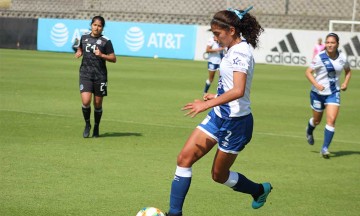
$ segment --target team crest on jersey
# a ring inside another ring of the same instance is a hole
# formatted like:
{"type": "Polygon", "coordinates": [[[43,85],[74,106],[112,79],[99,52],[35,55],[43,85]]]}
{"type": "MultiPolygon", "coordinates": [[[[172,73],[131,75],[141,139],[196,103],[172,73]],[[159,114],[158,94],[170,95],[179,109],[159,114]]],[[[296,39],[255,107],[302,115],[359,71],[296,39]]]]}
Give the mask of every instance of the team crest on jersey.
{"type": "Polygon", "coordinates": [[[324,61],[325,66],[326,65],[329,65],[330,63],[330,61],[324,61]]]}
{"type": "Polygon", "coordinates": [[[96,41],[96,44],[100,45],[102,41],[100,39],[96,41]]]}
{"type": "Polygon", "coordinates": [[[241,60],[237,57],[234,59],[233,60],[233,64],[235,65],[239,65],[239,64],[241,60]]]}

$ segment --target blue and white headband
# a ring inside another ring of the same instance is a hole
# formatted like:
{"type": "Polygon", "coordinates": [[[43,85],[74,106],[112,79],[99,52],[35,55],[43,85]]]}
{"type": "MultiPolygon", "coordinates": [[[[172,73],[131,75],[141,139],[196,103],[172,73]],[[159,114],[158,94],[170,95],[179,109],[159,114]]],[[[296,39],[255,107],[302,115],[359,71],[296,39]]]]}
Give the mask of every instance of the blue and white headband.
{"type": "Polygon", "coordinates": [[[229,8],[227,10],[235,13],[239,18],[241,20],[244,16],[246,14],[254,7],[252,6],[250,6],[242,12],[239,11],[235,9],[229,8]]]}

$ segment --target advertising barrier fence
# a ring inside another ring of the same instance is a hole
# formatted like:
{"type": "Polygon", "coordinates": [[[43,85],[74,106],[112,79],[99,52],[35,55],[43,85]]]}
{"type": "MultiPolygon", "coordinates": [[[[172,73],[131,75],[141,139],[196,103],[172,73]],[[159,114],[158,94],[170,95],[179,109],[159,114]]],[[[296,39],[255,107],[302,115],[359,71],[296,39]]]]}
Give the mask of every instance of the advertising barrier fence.
{"type": "MultiPolygon", "coordinates": [[[[213,36],[208,26],[141,23],[131,22],[117,22],[107,21],[103,33],[106,37],[110,38],[113,44],[116,55],[147,57],[152,57],[196,60],[204,60],[207,40],[213,36]]],[[[36,49],[42,51],[69,52],[73,52],[72,46],[76,38],[80,38],[84,34],[90,32],[90,20],[52,19],[41,19],[0,18],[0,26],[2,30],[0,33],[0,48],[28,49],[36,49]]],[[[295,29],[276,29],[266,28],[264,32],[260,37],[260,46],[254,52],[256,63],[303,66],[308,66],[312,58],[313,49],[318,39],[322,38],[324,43],[328,31],[293,30],[295,29]]],[[[340,38],[340,44],[339,49],[347,55],[351,68],[356,69],[360,69],[360,32],[336,32],[340,38]]]]}
{"type": "MultiPolygon", "coordinates": [[[[102,35],[107,37],[112,41],[116,55],[169,58],[182,59],[194,59],[196,35],[196,26],[192,25],[153,24],[143,23],[119,22],[115,22],[107,21],[102,35]]],[[[38,34],[38,50],[56,51],[65,52],[72,52],[71,47],[76,38],[80,38],[82,34],[89,32],[90,25],[89,21],[85,20],[48,19],[39,19],[38,34]]]]}
{"type": "Polygon", "coordinates": [[[19,49],[36,50],[38,21],[37,19],[23,18],[0,18],[0,47],[2,48],[19,49]]]}
{"type": "MultiPolygon", "coordinates": [[[[314,47],[320,37],[325,44],[325,37],[330,32],[324,31],[296,30],[290,29],[276,29],[266,28],[262,35],[260,36],[260,40],[259,48],[255,49],[254,56],[257,63],[275,64],[282,65],[307,66],[311,63],[314,47]]],[[[351,68],[356,69],[360,69],[360,32],[336,32],[340,38],[339,44],[340,42],[339,50],[343,52],[347,55],[351,68]]],[[[204,60],[203,56],[206,48],[206,43],[209,37],[212,37],[212,33],[208,30],[210,26],[199,26],[197,33],[197,43],[195,55],[195,60],[204,60]]]]}

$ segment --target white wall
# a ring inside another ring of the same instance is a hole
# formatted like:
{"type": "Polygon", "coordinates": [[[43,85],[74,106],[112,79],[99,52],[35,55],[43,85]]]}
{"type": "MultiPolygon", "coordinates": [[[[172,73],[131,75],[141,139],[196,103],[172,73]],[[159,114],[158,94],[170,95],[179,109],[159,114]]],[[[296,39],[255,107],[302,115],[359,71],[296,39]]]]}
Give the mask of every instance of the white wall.
{"type": "MultiPolygon", "coordinates": [[[[317,42],[318,38],[322,38],[325,43],[325,38],[328,33],[327,31],[292,30],[290,29],[275,29],[267,28],[260,37],[260,41],[259,48],[256,49],[254,53],[255,59],[257,63],[279,64],[284,65],[290,65],[307,66],[310,64],[314,47],[317,42]],[[277,49],[277,51],[273,50],[277,49]]],[[[356,42],[360,40],[360,32],[336,32],[340,38],[340,45],[339,49],[345,52],[345,46],[349,47],[352,51],[354,55],[347,55],[352,69],[360,69],[360,48],[356,42]]],[[[212,36],[212,33],[208,31],[209,26],[199,26],[197,32],[197,42],[195,54],[195,60],[203,60],[203,53],[205,52],[207,39],[212,36]]]]}

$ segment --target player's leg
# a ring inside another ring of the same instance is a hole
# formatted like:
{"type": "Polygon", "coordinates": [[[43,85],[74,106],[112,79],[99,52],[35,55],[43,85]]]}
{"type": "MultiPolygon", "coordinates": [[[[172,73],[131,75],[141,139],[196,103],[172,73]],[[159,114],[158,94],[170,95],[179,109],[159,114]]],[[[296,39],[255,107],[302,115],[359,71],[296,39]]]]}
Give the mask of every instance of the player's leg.
{"type": "Polygon", "coordinates": [[[264,205],[266,199],[272,188],[270,183],[259,184],[252,181],[247,178],[241,173],[232,171],[230,169],[236,158],[239,152],[241,152],[250,141],[252,137],[253,127],[253,118],[251,114],[247,115],[236,119],[237,120],[226,121],[219,133],[219,143],[217,152],[215,156],[212,171],[212,176],[214,180],[231,188],[236,191],[252,195],[254,199],[252,206],[254,208],[259,208],[264,205]]]}
{"type": "Polygon", "coordinates": [[[328,158],[330,153],[329,152],[328,150],[334,135],[335,131],[335,123],[337,116],[339,112],[339,106],[334,104],[328,104],[326,107],[326,125],[324,131],[324,141],[321,152],[323,157],[328,158]]]}
{"type": "MultiPolygon", "coordinates": [[[[261,195],[263,195],[265,191],[265,187],[269,187],[266,196],[270,193],[271,189],[271,184],[267,183],[263,186],[262,184],[256,183],[252,181],[239,172],[229,171],[236,158],[238,154],[226,153],[218,149],[216,153],[212,170],[212,176],[213,180],[221,184],[223,184],[231,188],[235,191],[245,193],[251,195],[254,199],[254,201],[258,199],[261,195]]],[[[262,206],[262,203],[258,208],[262,206]]]]}
{"type": "Polygon", "coordinates": [[[207,117],[192,133],[186,142],[184,146],[179,154],[177,158],[177,166],[174,178],[172,182],[171,188],[170,199],[170,207],[168,215],[182,215],[182,209],[185,199],[187,193],[189,189],[191,183],[192,173],[192,165],[210,151],[214,146],[217,142],[216,137],[212,133],[207,131],[207,130],[211,131],[211,128],[216,131],[215,127],[212,126],[206,129],[204,129],[207,125],[213,125],[207,121],[211,118],[207,117]]]}
{"type": "Polygon", "coordinates": [[[313,132],[318,124],[320,124],[320,123],[322,119],[323,112],[325,108],[324,102],[324,98],[316,93],[311,91],[310,96],[310,101],[313,115],[312,116],[309,120],[307,124],[306,131],[306,137],[309,144],[313,146],[314,142],[313,132]]]}
{"type": "Polygon", "coordinates": [[[213,81],[215,74],[216,70],[219,66],[215,64],[213,64],[209,62],[208,63],[208,78],[205,83],[204,94],[207,93],[211,85],[211,84],[213,81]]]}
{"type": "Polygon", "coordinates": [[[103,111],[102,107],[103,97],[99,96],[94,96],[94,126],[93,133],[92,137],[99,137],[99,127],[103,111]]]}
{"type": "Polygon", "coordinates": [[[94,126],[93,133],[92,137],[96,138],[99,137],[99,127],[101,120],[101,119],[103,112],[102,103],[103,105],[103,97],[107,96],[107,82],[103,81],[105,82],[99,82],[94,84],[94,126]]]}
{"type": "Polygon", "coordinates": [[[92,88],[92,84],[90,81],[82,80],[80,78],[80,91],[82,103],[82,111],[85,123],[85,127],[83,133],[83,137],[85,138],[89,137],[91,126],[90,120],[91,112],[91,108],[92,92],[93,92],[92,88]]]}

